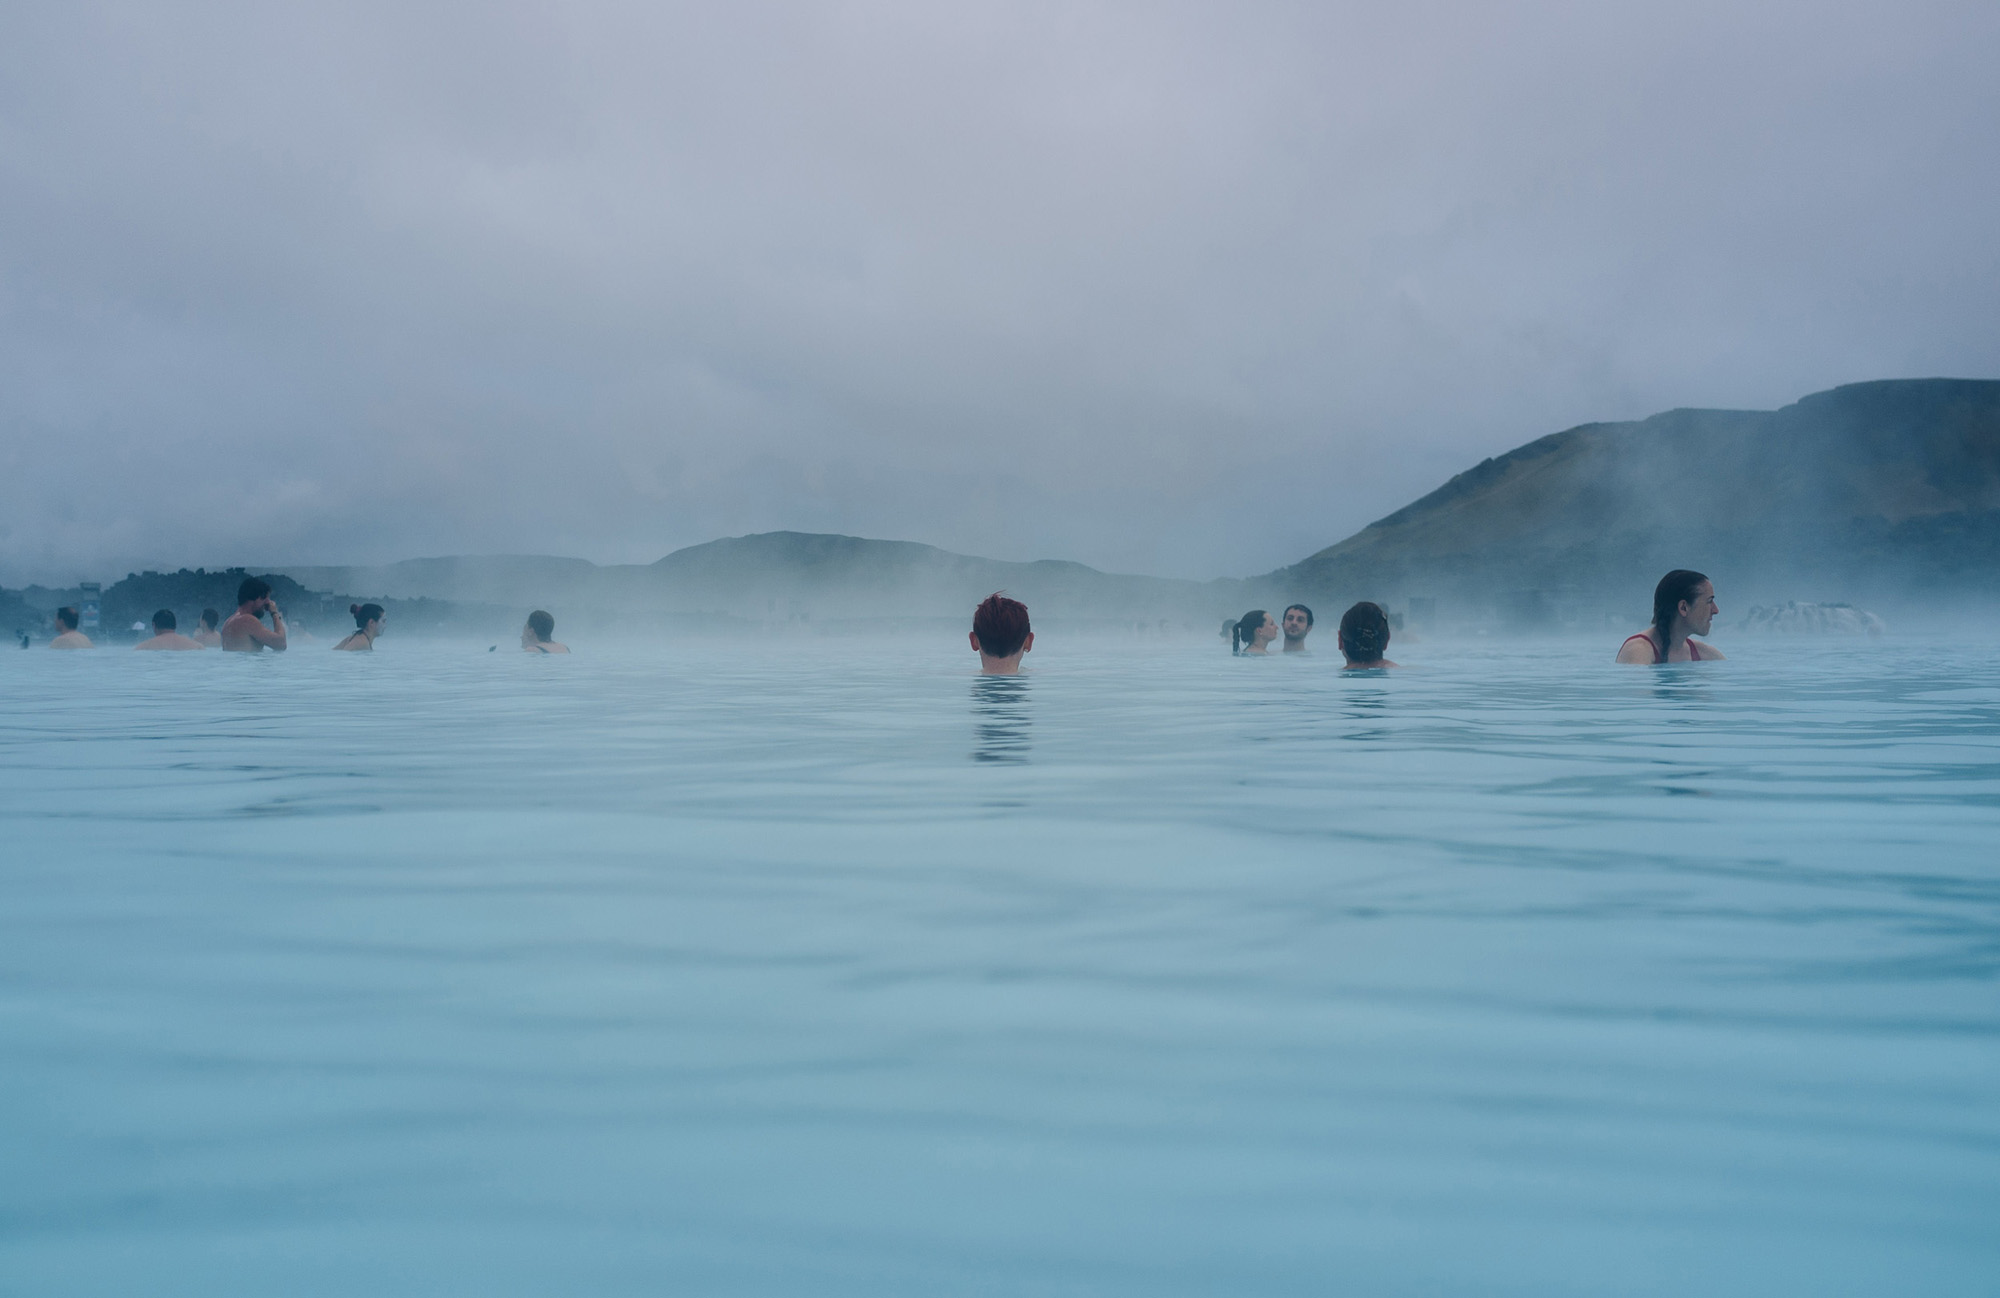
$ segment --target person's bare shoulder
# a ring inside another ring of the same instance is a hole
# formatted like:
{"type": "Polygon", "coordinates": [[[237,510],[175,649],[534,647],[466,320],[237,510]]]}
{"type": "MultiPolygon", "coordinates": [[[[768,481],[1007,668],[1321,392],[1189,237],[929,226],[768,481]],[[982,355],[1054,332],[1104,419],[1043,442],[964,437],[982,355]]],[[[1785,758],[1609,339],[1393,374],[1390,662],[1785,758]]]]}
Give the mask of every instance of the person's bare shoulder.
{"type": "Polygon", "coordinates": [[[1623,642],[1615,657],[1616,663],[1638,665],[1653,665],[1658,658],[1652,641],[1642,634],[1636,634],[1623,642]]]}
{"type": "Polygon", "coordinates": [[[1705,641],[1700,641],[1701,660],[1726,660],[1726,655],[1705,641]]]}
{"type": "Polygon", "coordinates": [[[572,651],[565,645],[557,642],[545,642],[544,647],[547,652],[558,654],[568,654],[572,651]]]}

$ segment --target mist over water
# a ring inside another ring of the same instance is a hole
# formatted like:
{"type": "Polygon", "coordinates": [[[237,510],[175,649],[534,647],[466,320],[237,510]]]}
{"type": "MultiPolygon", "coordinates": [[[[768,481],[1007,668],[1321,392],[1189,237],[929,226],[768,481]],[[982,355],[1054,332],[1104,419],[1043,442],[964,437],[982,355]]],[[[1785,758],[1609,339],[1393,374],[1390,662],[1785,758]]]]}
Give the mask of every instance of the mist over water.
{"type": "Polygon", "coordinates": [[[1991,637],[1935,643],[1723,637],[1732,661],[1706,668],[1614,669],[1610,643],[1395,642],[1403,673],[1341,674],[1324,611],[1310,659],[1233,660],[1215,639],[1039,637],[1022,679],[977,679],[962,637],[602,645],[552,660],[466,642],[383,639],[374,655],[1,655],[0,1146],[0,1272],[29,1293],[932,1293],[975,1292],[1987,1293],[2000,1266],[2000,1011],[1991,993],[2000,931],[2000,653],[1991,637]]]}

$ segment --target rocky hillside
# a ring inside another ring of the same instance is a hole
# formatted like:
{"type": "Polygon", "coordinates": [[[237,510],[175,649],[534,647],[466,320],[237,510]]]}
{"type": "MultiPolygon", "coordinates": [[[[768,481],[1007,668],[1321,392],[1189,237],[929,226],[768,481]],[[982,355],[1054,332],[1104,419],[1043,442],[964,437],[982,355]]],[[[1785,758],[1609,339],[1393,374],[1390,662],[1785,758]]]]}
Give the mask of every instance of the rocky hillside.
{"type": "Polygon", "coordinates": [[[1737,598],[1914,601],[1950,592],[2000,592],[2000,381],[1914,380],[1861,383],[1814,395],[1776,412],[1683,409],[1635,422],[1585,425],[1538,440],[1462,472],[1438,490],[1264,582],[1336,602],[1351,596],[1396,599],[1426,595],[1493,612],[1539,596],[1628,604],[1670,567],[1694,567],[1710,573],[1737,598]]]}

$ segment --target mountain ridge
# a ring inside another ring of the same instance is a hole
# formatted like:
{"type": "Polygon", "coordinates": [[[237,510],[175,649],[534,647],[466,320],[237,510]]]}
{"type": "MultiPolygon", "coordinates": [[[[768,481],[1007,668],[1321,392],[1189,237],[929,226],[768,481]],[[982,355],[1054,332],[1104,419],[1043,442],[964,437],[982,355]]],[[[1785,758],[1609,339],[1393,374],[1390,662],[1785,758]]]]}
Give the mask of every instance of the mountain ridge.
{"type": "Polygon", "coordinates": [[[1417,599],[1465,617],[1535,622],[1555,607],[1637,614],[1661,571],[1686,566],[1709,572],[1732,601],[1862,601],[1884,608],[1963,594],[2000,595],[2000,380],[1900,379],[1840,385],[1769,412],[1681,406],[1640,420],[1583,422],[1482,460],[1425,494],[1296,563],[1253,577],[1200,581],[1104,572],[1071,560],[1002,561],[955,553],[922,542],[787,531],[732,536],[678,549],[649,564],[602,565],[557,555],[447,555],[378,566],[280,566],[273,568],[309,590],[351,592],[319,602],[344,609],[346,599],[429,600],[500,611],[536,607],[613,626],[676,618],[697,626],[722,618],[775,623],[880,623],[965,616],[983,596],[1002,589],[1027,602],[1042,621],[1213,626],[1216,616],[1303,600],[1329,614],[1362,597],[1399,608],[1417,599]]]}

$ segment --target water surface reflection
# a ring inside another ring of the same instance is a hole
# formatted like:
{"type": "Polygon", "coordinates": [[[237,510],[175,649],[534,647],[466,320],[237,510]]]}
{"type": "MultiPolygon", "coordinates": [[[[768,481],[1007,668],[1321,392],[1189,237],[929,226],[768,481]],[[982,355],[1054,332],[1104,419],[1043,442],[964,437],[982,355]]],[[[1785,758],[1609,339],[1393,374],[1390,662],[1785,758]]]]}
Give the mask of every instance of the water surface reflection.
{"type": "Polygon", "coordinates": [[[972,755],[974,760],[983,762],[1026,763],[1031,746],[1029,702],[1030,686],[1027,679],[1019,676],[981,676],[972,683],[972,707],[977,745],[972,755]]]}

